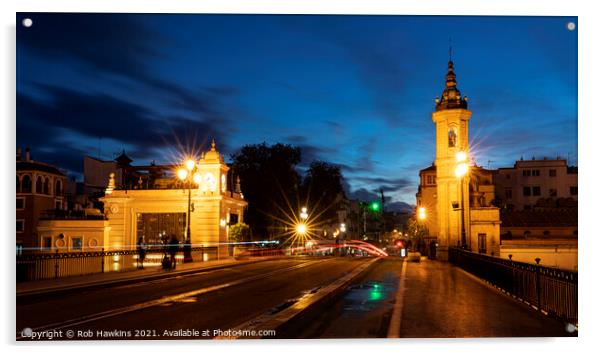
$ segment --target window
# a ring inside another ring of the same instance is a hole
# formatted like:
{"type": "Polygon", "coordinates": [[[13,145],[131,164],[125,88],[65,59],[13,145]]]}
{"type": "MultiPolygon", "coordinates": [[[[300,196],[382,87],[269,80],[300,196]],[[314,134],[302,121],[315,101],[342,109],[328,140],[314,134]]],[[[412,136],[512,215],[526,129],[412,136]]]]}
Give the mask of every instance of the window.
{"type": "Polygon", "coordinates": [[[31,193],[32,189],[32,181],[30,176],[29,175],[25,175],[22,180],[21,185],[21,192],[24,193],[31,193]]]}
{"type": "Polygon", "coordinates": [[[556,169],[550,169],[549,172],[549,177],[556,177],[556,169]]]}
{"type": "Polygon", "coordinates": [[[43,250],[51,250],[52,248],[52,237],[44,237],[43,240],[42,244],[43,250]]]}
{"type": "Polygon", "coordinates": [[[486,234],[482,233],[479,233],[478,236],[478,252],[481,253],[486,253],[486,234]]]}
{"type": "Polygon", "coordinates": [[[508,199],[512,199],[512,188],[505,188],[505,197],[508,199]]]}
{"type": "Polygon", "coordinates": [[[531,188],[529,187],[523,187],[523,196],[531,196],[531,188]]]}
{"type": "Polygon", "coordinates": [[[457,128],[455,127],[450,127],[448,131],[448,147],[455,147],[457,143],[457,128]]]}
{"type": "Polygon", "coordinates": [[[571,186],[570,189],[570,195],[577,195],[578,193],[577,186],[571,186]]]}
{"type": "Polygon", "coordinates": [[[522,173],[523,171],[523,176],[527,177],[531,176],[531,170],[523,170],[522,173]]]}
{"type": "Polygon", "coordinates": [[[540,176],[540,170],[532,170],[532,176],[540,176]]]}
{"type": "Polygon", "coordinates": [[[60,180],[57,180],[55,183],[55,194],[56,196],[60,196],[62,193],[62,185],[60,180]]]}
{"type": "Polygon", "coordinates": [[[17,198],[16,201],[16,208],[17,210],[21,210],[25,208],[25,198],[17,198]]]}
{"type": "Polygon", "coordinates": [[[61,201],[57,201],[59,200],[55,201],[55,209],[59,210],[62,209],[62,205],[61,201]]]}
{"type": "Polygon", "coordinates": [[[72,245],[72,250],[82,250],[82,238],[80,237],[73,237],[72,239],[71,237],[72,245]]]}
{"type": "Polygon", "coordinates": [[[557,197],[557,189],[552,188],[550,189],[549,190],[549,196],[552,197],[557,197]]]}
{"type": "Polygon", "coordinates": [[[532,195],[535,196],[540,196],[541,194],[541,190],[539,186],[536,186],[532,187],[532,195]]]}
{"type": "Polygon", "coordinates": [[[16,256],[21,256],[23,252],[23,245],[18,243],[16,245],[16,256]]]}
{"type": "Polygon", "coordinates": [[[16,232],[18,232],[19,233],[24,231],[24,220],[22,219],[18,219],[20,220],[16,220],[16,232]]]}
{"type": "Polygon", "coordinates": [[[21,191],[21,181],[18,175],[16,177],[16,193],[20,193],[21,191]]]}
{"type": "Polygon", "coordinates": [[[38,177],[36,180],[36,193],[41,194],[43,193],[43,181],[42,177],[38,177]]]}
{"type": "Polygon", "coordinates": [[[43,189],[44,194],[49,195],[50,193],[49,183],[49,179],[48,176],[45,180],[44,184],[43,189]]]}

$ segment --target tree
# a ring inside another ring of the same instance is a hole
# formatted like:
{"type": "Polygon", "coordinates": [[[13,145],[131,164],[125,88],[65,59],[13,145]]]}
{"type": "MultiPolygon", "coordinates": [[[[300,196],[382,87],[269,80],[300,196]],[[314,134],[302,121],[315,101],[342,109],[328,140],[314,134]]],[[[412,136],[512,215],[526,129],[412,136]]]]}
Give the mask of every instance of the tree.
{"type": "Polygon", "coordinates": [[[415,216],[408,219],[406,226],[413,250],[416,250],[422,253],[426,253],[426,246],[424,242],[424,238],[428,236],[428,230],[424,223],[417,220],[415,216]]]}
{"type": "Polygon", "coordinates": [[[337,221],[337,202],[345,197],[342,180],[342,175],[339,166],[333,165],[323,161],[313,161],[307,171],[302,183],[302,192],[306,199],[306,204],[317,218],[313,221],[318,224],[327,224],[337,221]]]}
{"type": "Polygon", "coordinates": [[[264,239],[271,238],[279,232],[278,228],[281,226],[281,220],[286,220],[291,217],[286,215],[291,213],[291,200],[295,200],[300,177],[295,168],[302,158],[300,148],[282,144],[268,146],[265,142],[261,144],[243,146],[239,153],[232,155],[234,173],[240,177],[242,191],[249,205],[246,211],[245,219],[251,226],[251,237],[264,239]]]}
{"type": "Polygon", "coordinates": [[[243,241],[247,239],[249,234],[249,227],[247,224],[243,223],[238,223],[229,227],[229,237],[231,241],[235,242],[239,242],[243,241]]]}

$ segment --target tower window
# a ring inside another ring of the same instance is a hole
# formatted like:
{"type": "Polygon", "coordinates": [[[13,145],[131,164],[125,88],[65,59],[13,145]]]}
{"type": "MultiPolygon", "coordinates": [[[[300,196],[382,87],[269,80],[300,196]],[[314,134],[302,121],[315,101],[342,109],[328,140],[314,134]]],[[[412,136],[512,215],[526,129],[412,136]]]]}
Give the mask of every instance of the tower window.
{"type": "Polygon", "coordinates": [[[549,177],[556,177],[556,169],[550,169],[549,172],[549,177]]]}
{"type": "Polygon", "coordinates": [[[532,176],[540,176],[540,170],[532,170],[532,176]]]}
{"type": "Polygon", "coordinates": [[[531,170],[523,170],[522,173],[524,177],[530,177],[531,175],[531,170]]]}
{"type": "Polygon", "coordinates": [[[457,128],[453,127],[450,127],[448,131],[448,147],[456,147],[457,143],[457,128]]]}

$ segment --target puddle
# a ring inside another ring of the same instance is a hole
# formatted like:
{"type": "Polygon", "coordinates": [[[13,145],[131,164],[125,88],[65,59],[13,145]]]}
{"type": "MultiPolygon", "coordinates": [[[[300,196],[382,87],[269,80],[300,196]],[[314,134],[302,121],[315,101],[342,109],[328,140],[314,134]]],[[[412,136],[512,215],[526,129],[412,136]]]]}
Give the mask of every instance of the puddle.
{"type": "Polygon", "coordinates": [[[390,294],[393,290],[393,287],[386,283],[373,281],[352,286],[348,288],[348,291],[344,298],[345,305],[344,308],[345,311],[369,311],[377,307],[382,306],[384,300],[387,299],[390,294]]]}

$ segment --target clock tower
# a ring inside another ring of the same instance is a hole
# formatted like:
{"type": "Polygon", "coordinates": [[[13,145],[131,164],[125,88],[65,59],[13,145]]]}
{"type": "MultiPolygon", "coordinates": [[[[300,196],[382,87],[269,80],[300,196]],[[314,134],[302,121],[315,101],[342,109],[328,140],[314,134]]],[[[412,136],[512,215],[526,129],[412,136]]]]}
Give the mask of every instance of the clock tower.
{"type": "Polygon", "coordinates": [[[468,227],[470,215],[467,211],[469,203],[468,191],[469,187],[464,178],[460,178],[455,174],[458,163],[457,157],[459,153],[469,154],[468,133],[468,127],[472,112],[468,108],[468,101],[466,97],[462,97],[457,85],[453,61],[449,60],[445,88],[440,99],[436,98],[435,112],[431,113],[436,132],[436,208],[439,228],[437,238],[438,246],[437,257],[444,260],[448,259],[448,248],[462,245],[463,240],[462,235],[464,227],[468,227]]]}

